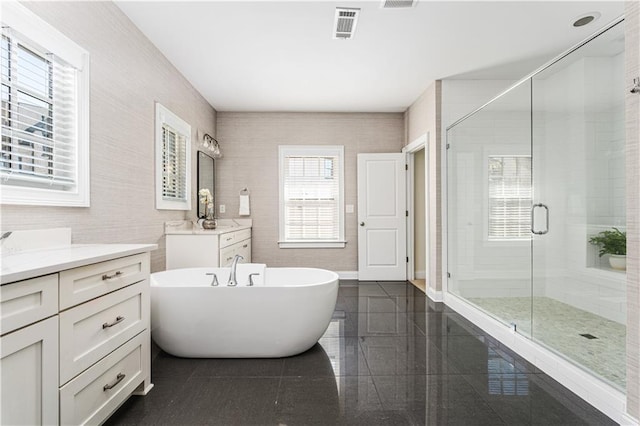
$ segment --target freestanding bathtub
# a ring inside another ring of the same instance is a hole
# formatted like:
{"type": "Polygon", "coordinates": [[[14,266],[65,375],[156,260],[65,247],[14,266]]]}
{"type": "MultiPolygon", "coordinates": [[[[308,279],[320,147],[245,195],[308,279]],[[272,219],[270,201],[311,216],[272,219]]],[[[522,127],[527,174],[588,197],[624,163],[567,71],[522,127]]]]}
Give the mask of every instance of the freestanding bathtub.
{"type": "Polygon", "coordinates": [[[175,356],[195,358],[258,358],[285,357],[301,353],[312,347],[325,332],[330,322],[336,303],[338,287],[338,275],[331,271],[309,268],[271,268],[261,264],[237,264],[237,287],[227,287],[230,268],[192,268],[171,270],[151,274],[151,332],[153,340],[165,351],[175,356]],[[219,286],[211,286],[213,277],[210,273],[216,273],[219,286]],[[255,286],[248,286],[250,273],[259,273],[253,276],[255,286]]]}

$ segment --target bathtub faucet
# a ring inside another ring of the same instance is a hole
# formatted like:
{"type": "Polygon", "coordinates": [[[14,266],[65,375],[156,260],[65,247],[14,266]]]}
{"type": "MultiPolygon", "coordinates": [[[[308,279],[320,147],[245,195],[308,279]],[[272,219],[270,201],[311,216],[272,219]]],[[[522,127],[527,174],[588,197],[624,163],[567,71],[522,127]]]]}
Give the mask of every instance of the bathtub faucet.
{"type": "Polygon", "coordinates": [[[219,285],[216,274],[214,273],[206,273],[205,275],[209,276],[213,276],[213,279],[210,285],[213,286],[217,286],[219,285]]]}
{"type": "Polygon", "coordinates": [[[232,261],[230,269],[230,273],[229,280],[227,284],[229,286],[237,286],[236,274],[237,264],[239,260],[243,260],[244,258],[243,256],[239,255],[235,255],[232,261]]]}

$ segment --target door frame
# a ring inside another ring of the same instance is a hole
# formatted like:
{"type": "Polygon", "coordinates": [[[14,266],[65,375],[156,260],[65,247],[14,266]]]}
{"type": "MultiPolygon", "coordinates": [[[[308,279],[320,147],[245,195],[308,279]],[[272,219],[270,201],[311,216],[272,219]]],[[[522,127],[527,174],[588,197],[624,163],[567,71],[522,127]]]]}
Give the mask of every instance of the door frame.
{"type": "MultiPolygon", "coordinates": [[[[402,148],[402,153],[406,154],[406,164],[408,165],[407,182],[407,209],[408,213],[406,230],[407,228],[407,248],[406,250],[409,260],[407,264],[407,279],[411,280],[415,279],[415,260],[414,246],[415,242],[414,233],[415,210],[414,189],[415,185],[414,160],[414,154],[424,148],[425,164],[425,174],[424,178],[427,194],[425,194],[425,204],[427,204],[429,199],[428,195],[429,185],[429,152],[428,150],[430,135],[429,131],[402,148]]],[[[425,205],[425,249],[426,253],[425,268],[425,276],[429,277],[430,266],[429,209],[425,205]]]]}

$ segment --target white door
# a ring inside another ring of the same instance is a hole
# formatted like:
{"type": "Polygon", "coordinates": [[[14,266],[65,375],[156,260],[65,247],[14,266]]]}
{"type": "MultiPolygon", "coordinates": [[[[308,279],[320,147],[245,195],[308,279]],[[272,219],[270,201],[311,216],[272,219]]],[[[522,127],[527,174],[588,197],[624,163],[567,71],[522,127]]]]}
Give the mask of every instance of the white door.
{"type": "Polygon", "coordinates": [[[405,153],[384,153],[382,154],[358,154],[358,243],[358,276],[360,280],[406,281],[406,186],[405,153]]]}

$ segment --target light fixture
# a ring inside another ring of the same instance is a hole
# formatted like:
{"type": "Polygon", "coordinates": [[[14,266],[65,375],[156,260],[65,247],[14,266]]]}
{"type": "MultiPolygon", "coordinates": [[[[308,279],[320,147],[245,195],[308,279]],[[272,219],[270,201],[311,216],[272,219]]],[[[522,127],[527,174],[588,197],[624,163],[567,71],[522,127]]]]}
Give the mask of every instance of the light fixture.
{"type": "Polygon", "coordinates": [[[601,15],[600,13],[596,12],[591,12],[580,16],[576,18],[575,19],[572,25],[574,27],[581,27],[591,23],[592,22],[598,19],[601,15]]]}
{"type": "Polygon", "coordinates": [[[222,157],[222,153],[221,152],[219,143],[216,139],[209,135],[210,134],[204,133],[202,140],[202,145],[206,150],[210,151],[212,158],[218,159],[222,157]]]}

